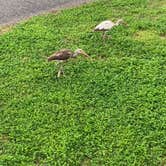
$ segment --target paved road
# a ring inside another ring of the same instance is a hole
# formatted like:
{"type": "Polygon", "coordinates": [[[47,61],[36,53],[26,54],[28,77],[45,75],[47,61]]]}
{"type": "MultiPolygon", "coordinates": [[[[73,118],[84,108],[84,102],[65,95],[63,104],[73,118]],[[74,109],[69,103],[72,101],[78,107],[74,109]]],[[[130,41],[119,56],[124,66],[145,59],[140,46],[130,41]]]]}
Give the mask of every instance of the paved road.
{"type": "Polygon", "coordinates": [[[30,16],[35,15],[48,10],[57,9],[64,7],[72,6],[73,5],[77,5],[81,3],[91,1],[89,0],[0,0],[0,24],[3,24],[15,22],[22,19],[30,16]]]}

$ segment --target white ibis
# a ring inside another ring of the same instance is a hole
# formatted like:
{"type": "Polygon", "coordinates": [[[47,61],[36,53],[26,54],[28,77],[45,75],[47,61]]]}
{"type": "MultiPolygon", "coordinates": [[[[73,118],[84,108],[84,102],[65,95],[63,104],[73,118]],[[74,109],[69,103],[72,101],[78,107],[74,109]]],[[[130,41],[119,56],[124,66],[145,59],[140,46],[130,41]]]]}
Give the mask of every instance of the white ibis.
{"type": "Polygon", "coordinates": [[[124,23],[122,19],[118,19],[120,20],[116,20],[118,21],[115,23],[109,20],[104,21],[100,23],[100,24],[95,27],[94,31],[99,31],[103,32],[103,35],[102,36],[104,40],[106,36],[106,32],[112,29],[112,28],[121,24],[124,23]]]}
{"type": "Polygon", "coordinates": [[[58,64],[61,64],[59,69],[57,77],[60,77],[61,73],[63,73],[63,67],[61,62],[65,62],[69,59],[71,58],[75,58],[79,55],[83,55],[85,57],[89,57],[89,55],[85,53],[86,52],[81,49],[78,49],[74,51],[74,52],[68,49],[63,49],[61,50],[56,52],[52,55],[49,57],[48,58],[49,63],[51,61],[56,61],[60,63],[58,64]]]}

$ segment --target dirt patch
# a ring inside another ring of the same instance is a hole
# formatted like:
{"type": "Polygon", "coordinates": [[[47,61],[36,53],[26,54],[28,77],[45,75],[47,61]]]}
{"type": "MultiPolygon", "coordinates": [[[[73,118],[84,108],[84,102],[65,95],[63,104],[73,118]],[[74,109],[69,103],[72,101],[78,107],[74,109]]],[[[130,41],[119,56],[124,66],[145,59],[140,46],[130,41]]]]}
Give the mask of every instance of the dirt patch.
{"type": "Polygon", "coordinates": [[[139,31],[134,34],[134,38],[137,40],[142,41],[146,41],[150,40],[159,39],[162,37],[160,36],[155,32],[149,30],[145,30],[143,31],[139,31]]]}
{"type": "Polygon", "coordinates": [[[162,39],[166,39],[166,33],[162,34],[160,34],[160,38],[162,39]]]}
{"type": "Polygon", "coordinates": [[[0,135],[0,143],[8,143],[9,141],[9,136],[6,134],[2,134],[4,135],[0,135]]]}
{"type": "Polygon", "coordinates": [[[10,25],[0,26],[0,35],[1,35],[8,32],[12,29],[13,25],[14,24],[10,25]]]}
{"type": "Polygon", "coordinates": [[[149,1],[149,2],[148,6],[152,8],[166,8],[166,1],[164,0],[153,0],[149,1]]]}

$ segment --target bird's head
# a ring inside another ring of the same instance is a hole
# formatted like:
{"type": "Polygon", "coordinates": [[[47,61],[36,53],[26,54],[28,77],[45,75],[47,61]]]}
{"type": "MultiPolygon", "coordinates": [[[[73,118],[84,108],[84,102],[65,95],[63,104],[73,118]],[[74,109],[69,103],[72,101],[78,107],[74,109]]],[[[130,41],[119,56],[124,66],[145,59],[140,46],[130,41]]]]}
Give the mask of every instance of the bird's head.
{"type": "Polygon", "coordinates": [[[89,56],[85,51],[81,49],[76,49],[78,50],[75,50],[73,57],[75,57],[79,55],[83,55],[85,57],[89,57],[89,56]]]}
{"type": "Polygon", "coordinates": [[[116,23],[116,25],[124,24],[124,20],[122,19],[118,19],[116,23]]]}
{"type": "Polygon", "coordinates": [[[127,26],[127,23],[122,19],[118,19],[116,23],[117,27],[118,25],[122,25],[127,26]]]}

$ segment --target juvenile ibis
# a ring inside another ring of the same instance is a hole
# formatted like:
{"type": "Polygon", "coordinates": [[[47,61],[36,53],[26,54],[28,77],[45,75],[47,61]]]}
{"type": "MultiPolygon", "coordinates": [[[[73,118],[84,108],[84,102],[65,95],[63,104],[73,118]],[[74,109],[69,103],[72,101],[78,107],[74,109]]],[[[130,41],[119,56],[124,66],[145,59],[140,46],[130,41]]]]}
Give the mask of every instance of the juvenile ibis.
{"type": "Polygon", "coordinates": [[[119,19],[119,21],[118,19],[116,23],[115,23],[109,20],[104,21],[100,23],[100,24],[95,27],[94,31],[99,31],[103,32],[103,35],[102,36],[104,40],[106,37],[106,32],[110,30],[114,27],[124,23],[123,19],[119,19]]]}
{"type": "Polygon", "coordinates": [[[86,52],[81,49],[78,49],[74,51],[72,51],[68,49],[63,49],[61,50],[56,52],[49,57],[48,58],[48,62],[52,61],[56,61],[59,62],[60,65],[57,77],[60,77],[61,73],[65,73],[63,71],[63,67],[61,62],[65,62],[69,59],[71,58],[75,58],[79,55],[83,55],[85,57],[89,57],[89,56],[86,52]]]}

